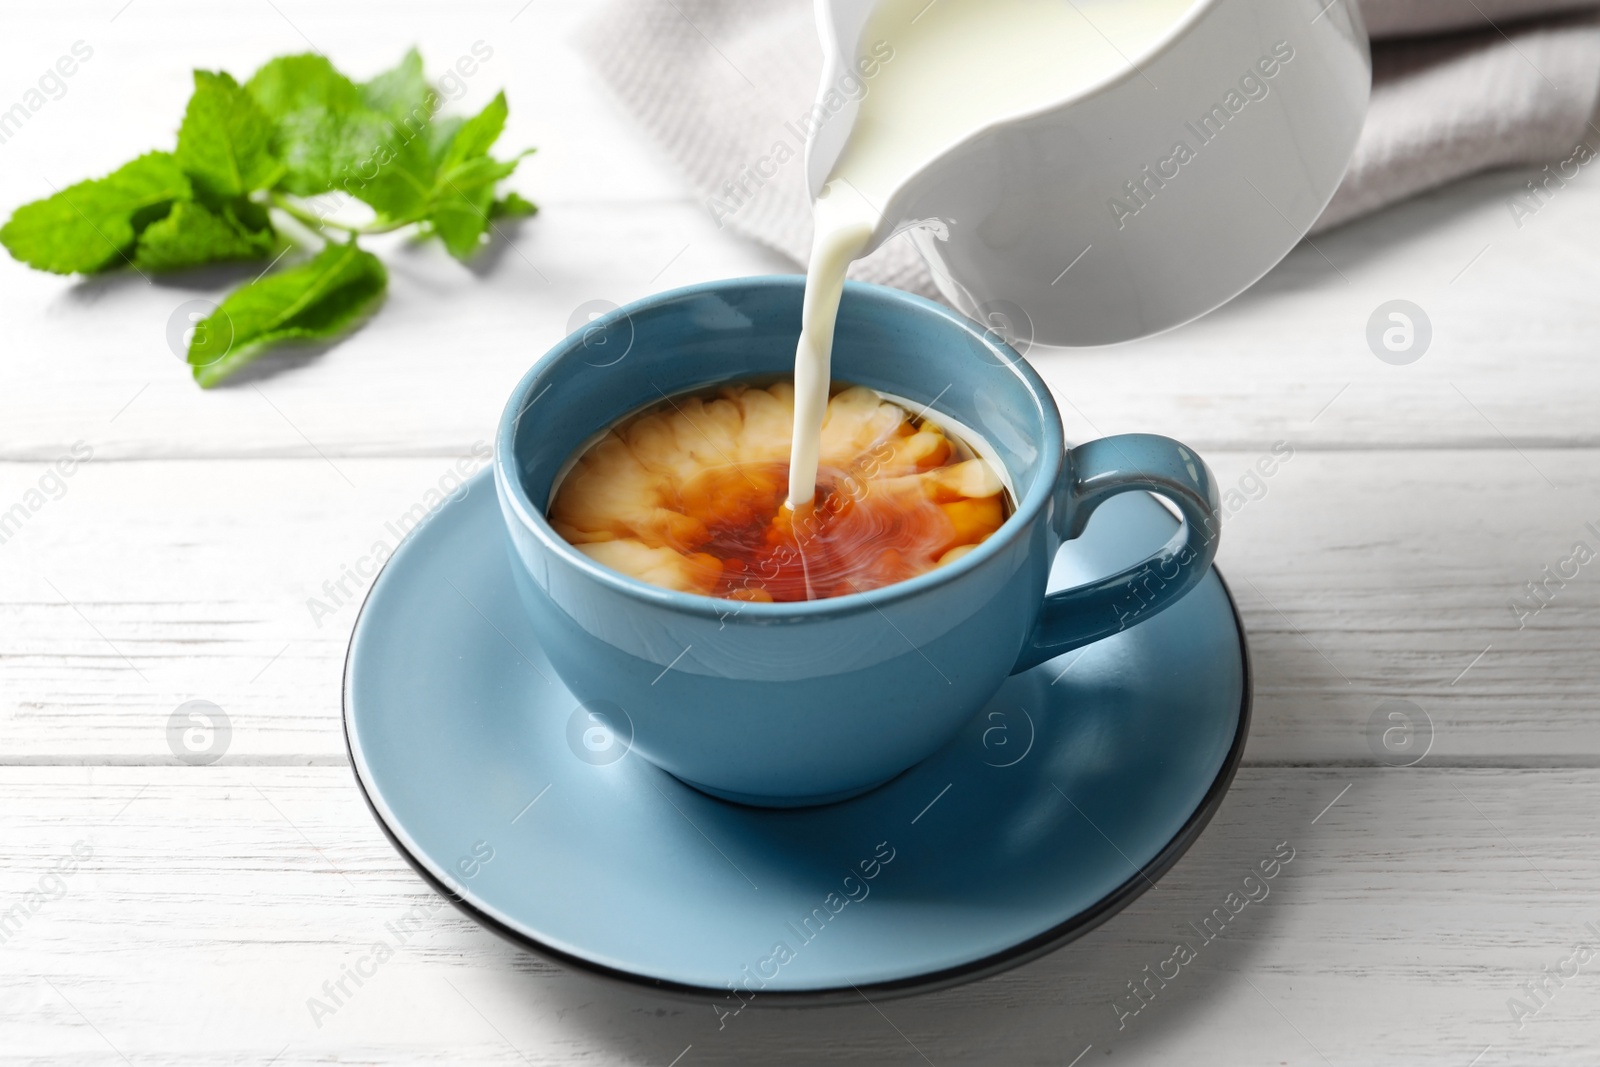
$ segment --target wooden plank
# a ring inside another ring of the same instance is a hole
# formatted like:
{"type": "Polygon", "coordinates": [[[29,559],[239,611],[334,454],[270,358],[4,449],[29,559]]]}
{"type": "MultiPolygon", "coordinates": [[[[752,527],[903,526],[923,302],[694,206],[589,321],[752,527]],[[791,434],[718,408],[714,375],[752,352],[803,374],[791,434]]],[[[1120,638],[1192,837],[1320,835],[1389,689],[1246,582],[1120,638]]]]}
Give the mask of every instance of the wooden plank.
{"type": "Polygon", "coordinates": [[[1234,512],[1226,523],[1220,562],[1243,611],[1254,654],[1257,710],[1248,758],[1265,762],[1362,762],[1378,759],[1372,721],[1386,701],[1402,698],[1416,706],[1407,713],[1434,730],[1430,759],[1437,762],[1578,764],[1591,767],[1600,751],[1593,637],[1600,622],[1600,561],[1580,566],[1576,542],[1600,554],[1600,487],[1593,453],[1581,449],[1465,452],[1298,452],[1265,478],[1256,465],[1272,455],[1210,454],[1234,512]]]}
{"type": "MultiPolygon", "coordinates": [[[[1600,675],[1595,672],[1593,635],[1600,618],[1600,562],[1578,567],[1576,576],[1531,602],[1525,584],[1564,564],[1577,540],[1600,551],[1597,454],[1589,449],[1525,452],[1376,452],[1210,453],[1229,507],[1221,558],[1252,637],[1257,705],[1248,759],[1265,763],[1373,763],[1369,722],[1383,700],[1407,698],[1434,724],[1430,762],[1547,762],[1593,766],[1600,760],[1600,675]],[[1518,598],[1540,607],[1522,621],[1510,606],[1518,598]]],[[[0,550],[0,752],[4,761],[81,762],[171,760],[164,726],[180,702],[206,698],[225,708],[236,726],[228,761],[343,761],[338,695],[343,655],[365,577],[347,577],[377,541],[393,547],[401,517],[438,485],[453,486],[453,461],[433,457],[381,460],[338,457],[320,460],[88,462],[0,550]],[[332,610],[313,613],[313,596],[332,610]]],[[[34,464],[0,464],[0,511],[38,487],[47,469],[34,464]]],[[[459,469],[481,466],[483,447],[459,469]]]]}
{"type": "Polygon", "coordinates": [[[20,902],[76,844],[91,855],[9,938],[0,957],[0,1040],[11,1062],[252,1062],[651,1063],[879,1063],[1064,1064],[1092,1045],[1083,1062],[1184,1063],[1347,1063],[1468,1064],[1488,1046],[1479,1063],[1584,1062],[1592,1052],[1600,989],[1587,970],[1566,981],[1519,1031],[1506,1002],[1572,953],[1575,942],[1600,943],[1593,826],[1571,818],[1600,804],[1600,772],[1456,769],[1245,770],[1210,830],[1158,887],[1077,944],[987,982],[915,999],[805,1012],[743,1012],[720,1029],[712,1006],[611,989],[523,955],[433,899],[380,835],[343,768],[210,768],[9,768],[0,773],[0,797],[9,816],[0,835],[0,903],[20,902]],[[306,1004],[409,913],[420,919],[415,933],[319,1027],[306,1004]],[[1294,853],[1267,891],[1208,943],[1193,931],[1281,841],[1294,853]],[[1168,959],[1185,939],[1197,955],[1131,1016],[1128,986],[1168,959]]]}

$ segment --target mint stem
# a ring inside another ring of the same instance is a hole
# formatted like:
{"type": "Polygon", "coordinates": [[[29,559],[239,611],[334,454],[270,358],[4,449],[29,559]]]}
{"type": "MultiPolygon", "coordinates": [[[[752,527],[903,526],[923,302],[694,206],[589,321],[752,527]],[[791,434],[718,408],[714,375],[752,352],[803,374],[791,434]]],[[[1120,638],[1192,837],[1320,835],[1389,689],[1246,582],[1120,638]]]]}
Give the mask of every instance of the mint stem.
{"type": "Polygon", "coordinates": [[[395,231],[412,224],[415,220],[399,220],[355,226],[322,218],[305,210],[281,193],[274,192],[268,195],[271,205],[283,211],[298,221],[316,230],[333,229],[353,236],[382,234],[395,231]]]}

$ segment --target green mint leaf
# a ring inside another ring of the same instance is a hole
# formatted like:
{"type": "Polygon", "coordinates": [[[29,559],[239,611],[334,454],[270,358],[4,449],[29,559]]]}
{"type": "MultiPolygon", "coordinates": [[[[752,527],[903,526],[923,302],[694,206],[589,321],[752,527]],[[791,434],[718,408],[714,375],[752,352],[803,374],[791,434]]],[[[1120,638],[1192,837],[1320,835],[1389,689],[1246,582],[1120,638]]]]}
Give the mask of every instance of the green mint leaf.
{"type": "Polygon", "coordinates": [[[288,172],[284,186],[293,194],[311,196],[332,189],[351,193],[366,180],[363,175],[376,174],[380,152],[392,139],[392,126],[386,118],[363,108],[337,114],[315,106],[291,113],[279,122],[279,138],[288,172]]]}
{"type": "Polygon", "coordinates": [[[439,99],[425,78],[421,56],[416,49],[412,47],[397,66],[360,85],[360,92],[366,107],[386,116],[399,125],[418,130],[430,119],[439,99]]]}
{"type": "Polygon", "coordinates": [[[77,183],[47,198],[21,206],[0,231],[0,242],[17,259],[37,269],[63,274],[95,272],[128,263],[138,232],[170,211],[173,202],[192,198],[191,185],[171,153],[150,152],[134,160],[105,177],[77,183]]]}
{"type": "Polygon", "coordinates": [[[424,215],[435,180],[437,161],[431,149],[432,137],[431,116],[439,98],[426,81],[420,55],[412,48],[396,67],[359,86],[366,108],[391,122],[386,137],[364,126],[341,157],[333,160],[335,186],[375,208],[382,222],[413,221],[424,215]]]}
{"type": "Polygon", "coordinates": [[[496,160],[486,154],[503,130],[508,110],[503,91],[477,115],[463,122],[444,145],[428,213],[430,222],[450,253],[458,259],[465,259],[479,248],[493,219],[495,185],[514,171],[520,156],[509,161],[496,160]]]}
{"type": "Polygon", "coordinates": [[[336,113],[362,106],[361,91],[322,55],[309,53],[275,58],[264,65],[249,79],[245,87],[270,118],[277,120],[293,112],[313,107],[336,113]]]}
{"type": "MultiPolygon", "coordinates": [[[[265,205],[248,198],[238,198],[222,204],[219,212],[242,230],[254,233],[265,231],[276,237],[271,221],[270,213],[265,205]]],[[[212,205],[215,211],[217,205],[212,205]]]]}
{"type": "Polygon", "coordinates": [[[486,156],[481,156],[440,172],[429,214],[433,226],[451,254],[459,259],[466,259],[481,245],[491,222],[490,211],[493,205],[495,184],[514,171],[517,161],[501,162],[486,156]]]}
{"type": "Polygon", "coordinates": [[[462,123],[452,139],[440,163],[443,170],[476,157],[486,155],[503,130],[508,110],[503,90],[478,114],[462,123]]]}
{"type": "Polygon", "coordinates": [[[229,294],[212,314],[198,324],[188,354],[196,381],[204,388],[216,385],[272,345],[288,341],[324,340],[338,335],[374,309],[386,289],[387,273],[380,260],[352,243],[328,244],[312,260],[253,281],[229,294]]]}
{"type": "Polygon", "coordinates": [[[150,225],[139,235],[133,261],[136,267],[153,271],[171,271],[222,261],[260,259],[270,254],[276,244],[276,234],[264,219],[257,220],[249,209],[261,210],[247,201],[240,205],[225,205],[219,213],[193,201],[179,201],[164,218],[150,225]]]}
{"type": "Polygon", "coordinates": [[[245,87],[276,124],[275,141],[287,171],[281,185],[294,195],[311,196],[352,183],[356,174],[369,172],[374,155],[392,138],[392,121],[365,106],[360,89],[321,56],[308,54],[277,58],[262,66],[245,87]]]}
{"type": "Polygon", "coordinates": [[[421,58],[413,48],[397,67],[358,87],[319,56],[292,56],[270,62],[251,79],[249,88],[277,120],[277,140],[287,166],[286,191],[307,197],[334,188],[369,203],[387,222],[421,217],[434,183],[435,164],[430,151],[430,115],[437,98],[423,76],[421,58]]]}
{"type": "Polygon", "coordinates": [[[383,220],[416,220],[426,213],[436,181],[436,166],[423,135],[408,137],[397,129],[394,136],[341,175],[338,187],[374,208],[383,220]]]}
{"type": "Polygon", "coordinates": [[[281,168],[270,148],[274,124],[258,103],[225,72],[194,71],[194,89],[179,130],[175,156],[180,166],[201,186],[218,197],[236,197],[270,185],[278,178],[281,168]]]}
{"type": "Polygon", "coordinates": [[[538,209],[537,205],[527,200],[515,191],[510,191],[502,198],[495,199],[490,208],[489,215],[490,219],[526,217],[537,213],[538,209]]]}
{"type": "Polygon", "coordinates": [[[466,119],[460,116],[442,116],[435,119],[429,127],[428,138],[430,156],[436,164],[441,163],[449,150],[460,130],[465,125],[466,119]]]}

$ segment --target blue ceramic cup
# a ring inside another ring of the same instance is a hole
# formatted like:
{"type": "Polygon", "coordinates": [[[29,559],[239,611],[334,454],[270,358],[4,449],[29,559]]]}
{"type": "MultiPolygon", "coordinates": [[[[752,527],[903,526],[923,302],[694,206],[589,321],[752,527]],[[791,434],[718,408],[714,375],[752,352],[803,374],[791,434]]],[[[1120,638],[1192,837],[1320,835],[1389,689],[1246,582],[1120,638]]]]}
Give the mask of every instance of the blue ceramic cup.
{"type": "Polygon", "coordinates": [[[848,284],[837,321],[832,375],[933,409],[983,436],[1006,467],[1017,509],[990,539],[953,564],[875,591],[803,603],[749,603],[685,594],[644,583],[595,563],[561,538],[545,518],[554,484],[575,452],[621,418],[672,395],[725,382],[792,374],[804,279],[781,276],[714,282],[659,294],[614,311],[557,344],[516,386],[497,430],[494,471],[519,590],[545,654],[576,698],[618,732],[631,732],[634,751],[705,793],[760,806],[797,806],[845,799],[891,779],[942,747],[1011,674],[1150,618],[1194,587],[1213,560],[1219,526],[1218,497],[1208,467],[1183,444],[1158,436],[1124,435],[1065,449],[1059,411],[1037,373],[999,338],[950,310],[899,290],[848,284]],[[1098,505],[1116,493],[1154,491],[1178,506],[1183,526],[1159,552],[1118,575],[1046,596],[1046,578],[1062,541],[1080,534],[1098,505]]]}

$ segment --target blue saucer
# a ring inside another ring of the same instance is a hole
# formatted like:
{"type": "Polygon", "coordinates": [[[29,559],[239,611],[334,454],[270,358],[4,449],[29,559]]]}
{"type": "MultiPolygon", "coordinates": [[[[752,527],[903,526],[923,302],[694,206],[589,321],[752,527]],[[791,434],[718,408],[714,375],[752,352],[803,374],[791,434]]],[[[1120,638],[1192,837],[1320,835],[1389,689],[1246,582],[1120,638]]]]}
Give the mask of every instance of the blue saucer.
{"type": "MultiPolygon", "coordinates": [[[[556,677],[526,623],[512,581],[493,483],[481,474],[406,538],[377,578],[357,621],[345,669],[345,733],[359,784],[388,837],[425,879],[471,917],[523,946],[572,966],[664,991],[705,996],[725,1005],[804,1003],[934,988],[1004,970],[1085,933],[1128,904],[1176,862],[1219,806],[1241,756],[1248,728],[1250,684],[1243,632],[1226,587],[1214,571],[1184,600],[1146,623],[1010,679],[951,745],[867,796],[825,807],[786,811],[743,807],[702,795],[628,751],[628,726],[582,708],[556,677]]],[[[1078,584],[1134,562],[1168,539],[1177,523],[1146,494],[1126,494],[1101,506],[1085,535],[1062,549],[1051,588],[1078,584]]]]}

